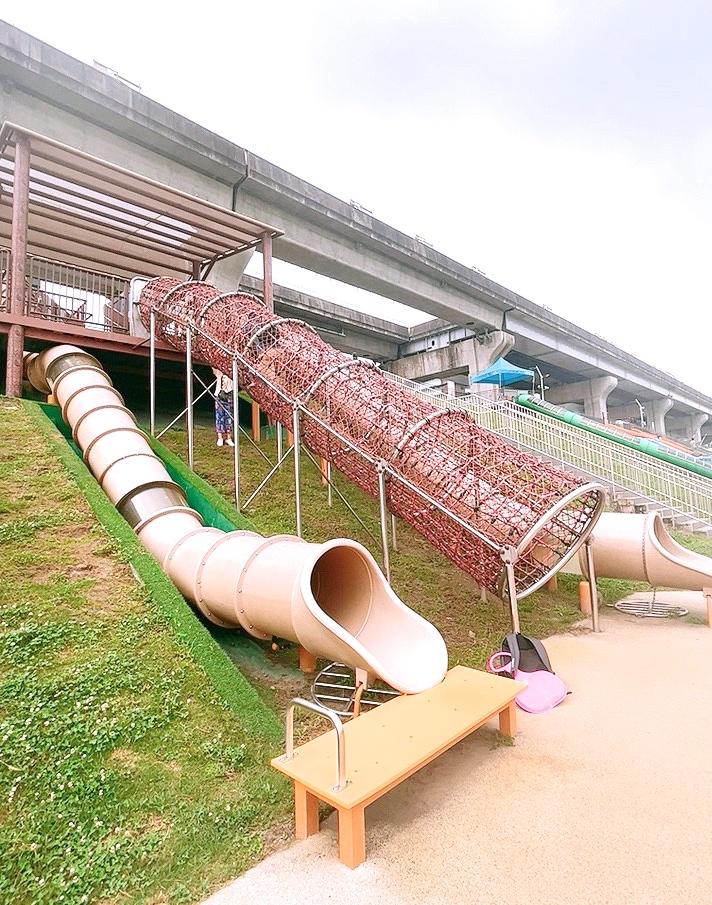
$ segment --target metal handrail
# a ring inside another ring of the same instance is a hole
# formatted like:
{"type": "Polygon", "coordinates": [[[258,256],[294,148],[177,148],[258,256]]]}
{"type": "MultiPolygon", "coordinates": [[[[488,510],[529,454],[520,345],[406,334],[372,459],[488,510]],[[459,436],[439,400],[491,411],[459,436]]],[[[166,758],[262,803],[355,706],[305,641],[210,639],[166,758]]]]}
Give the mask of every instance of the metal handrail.
{"type": "Polygon", "coordinates": [[[335,711],[301,698],[293,698],[287,709],[285,734],[286,738],[286,752],[279,760],[288,761],[298,755],[293,746],[294,709],[299,706],[317,713],[327,718],[331,721],[336,732],[337,759],[336,780],[336,785],[332,787],[332,791],[341,791],[348,785],[349,781],[346,777],[345,762],[345,742],[343,725],[339,716],[335,711]]]}
{"type": "Polygon", "coordinates": [[[388,379],[438,407],[465,411],[482,427],[535,454],[547,456],[564,468],[572,468],[606,483],[618,492],[623,491],[663,505],[680,518],[693,518],[712,526],[712,480],[688,471],[682,467],[647,456],[644,452],[622,447],[614,442],[515,405],[508,400],[494,402],[473,394],[467,397],[451,397],[389,372],[383,372],[388,379]]]}

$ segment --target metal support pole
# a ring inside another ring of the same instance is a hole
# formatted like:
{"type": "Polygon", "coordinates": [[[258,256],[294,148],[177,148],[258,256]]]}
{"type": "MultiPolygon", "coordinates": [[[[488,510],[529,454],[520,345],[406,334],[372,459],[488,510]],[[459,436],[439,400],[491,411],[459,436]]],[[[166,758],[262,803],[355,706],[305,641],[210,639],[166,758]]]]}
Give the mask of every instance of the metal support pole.
{"type": "Polygon", "coordinates": [[[192,361],[192,332],[190,328],[186,328],[186,406],[187,428],[188,450],[188,460],[189,468],[193,471],[193,384],[192,361]]]}
{"type": "Polygon", "coordinates": [[[301,508],[300,485],[300,453],[299,449],[300,441],[300,412],[298,404],[293,404],[293,422],[292,426],[295,476],[295,497],[296,519],[296,535],[301,538],[302,534],[301,525],[301,508]]]}
{"type": "Polygon", "coordinates": [[[520,626],[518,610],[518,603],[516,593],[516,587],[514,569],[514,565],[517,561],[519,557],[515,546],[506,546],[502,548],[500,555],[505,565],[507,580],[507,584],[510,606],[512,630],[515,634],[520,632],[520,626]]]}
{"type": "Polygon", "coordinates": [[[232,432],[234,444],[233,451],[234,474],[235,488],[235,506],[238,512],[240,511],[240,494],[239,490],[240,468],[239,447],[240,439],[239,416],[239,397],[238,376],[237,359],[233,357],[232,366],[232,407],[233,411],[232,432]]]}
{"type": "Polygon", "coordinates": [[[266,306],[270,311],[274,311],[273,294],[272,269],[272,234],[268,232],[263,233],[261,242],[263,258],[263,290],[264,302],[266,306]]]}
{"type": "MultiPolygon", "coordinates": [[[[15,161],[13,177],[12,206],[10,278],[8,308],[10,314],[20,316],[25,314],[25,300],[27,292],[26,270],[29,199],[30,158],[31,152],[30,139],[24,135],[18,135],[15,146],[15,161]]],[[[22,393],[24,339],[24,326],[13,323],[9,328],[7,338],[5,394],[11,397],[20,397],[22,393]]]]}
{"type": "Polygon", "coordinates": [[[149,391],[150,399],[149,428],[151,436],[156,437],[155,425],[156,407],[156,388],[155,384],[156,374],[155,322],[155,312],[151,308],[150,315],[150,331],[149,346],[150,350],[149,369],[149,391]]]}
{"type": "Polygon", "coordinates": [[[283,428],[280,422],[276,422],[276,437],[277,461],[281,467],[281,463],[283,456],[283,428]]]}
{"type": "Polygon", "coordinates": [[[327,460],[327,468],[326,472],[327,482],[327,503],[329,508],[331,508],[333,503],[332,492],[332,479],[331,462],[327,460]]]}
{"type": "Polygon", "coordinates": [[[587,579],[589,584],[591,603],[592,627],[594,632],[600,632],[598,604],[598,596],[596,582],[596,577],[594,564],[591,538],[589,536],[584,545],[586,561],[587,579]]]}
{"type": "Polygon", "coordinates": [[[387,523],[386,492],[385,479],[385,471],[384,462],[379,462],[378,467],[379,499],[381,540],[383,553],[384,573],[387,581],[390,585],[390,566],[387,523]]]}

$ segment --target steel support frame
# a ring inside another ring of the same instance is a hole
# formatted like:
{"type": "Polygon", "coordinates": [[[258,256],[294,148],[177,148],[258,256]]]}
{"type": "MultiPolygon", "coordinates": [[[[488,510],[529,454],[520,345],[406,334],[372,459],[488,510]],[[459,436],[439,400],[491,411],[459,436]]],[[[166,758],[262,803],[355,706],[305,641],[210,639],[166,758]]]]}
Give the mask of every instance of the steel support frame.
{"type": "Polygon", "coordinates": [[[507,569],[500,556],[504,546],[515,546],[518,558],[510,565],[521,597],[541,586],[586,538],[601,508],[601,488],[553,469],[480,428],[464,413],[441,411],[384,380],[376,368],[350,358],[326,345],[312,329],[292,319],[275,319],[260,301],[242,293],[221,294],[207,283],[192,283],[188,296],[178,281],[160,277],[143,288],[140,305],[143,315],[155,309],[160,335],[162,326],[172,325],[165,336],[176,348],[185,348],[187,326],[197,334],[202,357],[224,371],[227,357],[239,363],[241,385],[278,423],[291,422],[308,448],[331,463],[373,496],[384,496],[389,513],[403,517],[491,592],[500,593],[507,569]],[[382,462],[383,482],[379,479],[377,463],[382,462]],[[193,321],[197,311],[201,312],[200,324],[193,321]]]}

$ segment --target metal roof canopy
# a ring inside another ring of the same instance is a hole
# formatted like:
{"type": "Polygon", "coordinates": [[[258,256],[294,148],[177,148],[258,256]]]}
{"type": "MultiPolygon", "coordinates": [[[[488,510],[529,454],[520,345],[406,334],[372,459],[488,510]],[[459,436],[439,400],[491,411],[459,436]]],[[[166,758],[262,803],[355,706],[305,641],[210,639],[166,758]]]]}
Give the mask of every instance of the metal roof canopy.
{"type": "Polygon", "coordinates": [[[205,278],[214,263],[284,234],[280,230],[172,188],[5,121],[0,130],[0,244],[11,245],[15,171],[15,147],[19,135],[29,140],[30,160],[28,207],[27,253],[123,277],[167,275],[188,278],[205,278]]]}

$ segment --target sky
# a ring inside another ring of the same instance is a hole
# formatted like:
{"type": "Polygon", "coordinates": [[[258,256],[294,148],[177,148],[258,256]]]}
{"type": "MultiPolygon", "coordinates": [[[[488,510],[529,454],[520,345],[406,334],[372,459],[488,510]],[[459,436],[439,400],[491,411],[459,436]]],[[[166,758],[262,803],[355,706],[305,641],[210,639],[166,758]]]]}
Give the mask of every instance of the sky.
{"type": "MultiPolygon", "coordinates": [[[[102,63],[142,89],[143,94],[345,201],[354,201],[390,226],[423,239],[444,255],[480,270],[496,281],[712,397],[710,255],[712,240],[712,5],[708,0],[364,0],[292,0],[205,2],[194,6],[130,0],[112,6],[90,2],[26,0],[0,17],[81,61],[102,63]]],[[[353,296],[316,284],[275,261],[274,280],[346,303],[353,296]]],[[[410,324],[423,320],[386,305],[378,312],[410,324]]],[[[365,306],[360,293],[353,306],[365,306]]]]}

